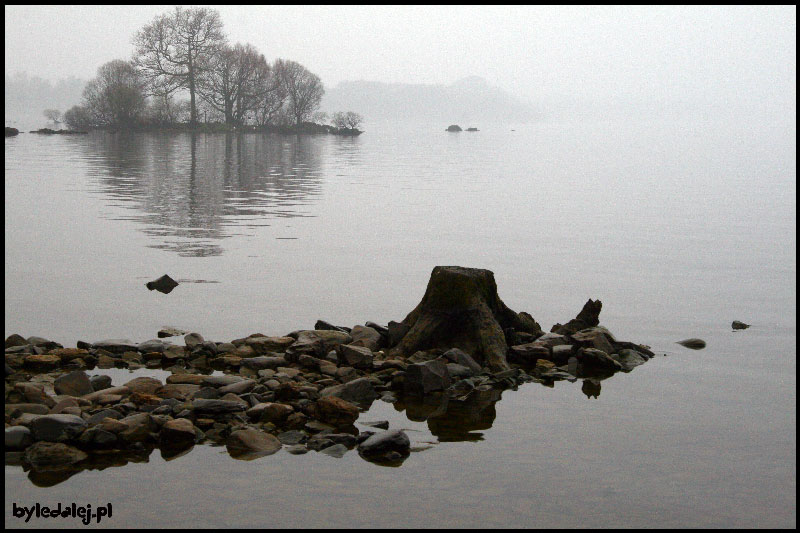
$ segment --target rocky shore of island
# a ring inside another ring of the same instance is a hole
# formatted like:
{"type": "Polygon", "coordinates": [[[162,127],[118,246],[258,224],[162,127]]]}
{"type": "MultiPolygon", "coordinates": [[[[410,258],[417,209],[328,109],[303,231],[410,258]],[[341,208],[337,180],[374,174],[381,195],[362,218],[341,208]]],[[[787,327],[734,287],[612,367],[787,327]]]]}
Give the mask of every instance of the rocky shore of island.
{"type": "Polygon", "coordinates": [[[498,296],[492,271],[457,267],[435,267],[421,303],[403,321],[342,327],[320,320],[313,327],[274,337],[259,333],[225,342],[208,340],[198,333],[164,329],[153,339],[136,343],[121,338],[78,343],[70,348],[43,337],[12,335],[5,340],[5,377],[6,463],[54,476],[149,453],[157,447],[166,459],[184,454],[198,443],[225,446],[232,457],[251,460],[284,450],[295,455],[314,451],[339,458],[354,448],[363,459],[383,465],[398,466],[418,447],[401,428],[389,428],[386,421],[359,421],[359,417],[376,400],[392,403],[440,401],[466,405],[478,398],[499,398],[499,392],[528,382],[552,386],[556,381],[584,379],[585,393],[616,372],[629,372],[655,355],[646,345],[619,340],[598,322],[602,302],[589,299],[575,318],[544,332],[530,314],[511,311],[498,296]],[[102,368],[159,369],[171,373],[165,380],[139,376],[116,386],[102,368]],[[171,336],[185,333],[182,344],[170,342],[171,336]]]}

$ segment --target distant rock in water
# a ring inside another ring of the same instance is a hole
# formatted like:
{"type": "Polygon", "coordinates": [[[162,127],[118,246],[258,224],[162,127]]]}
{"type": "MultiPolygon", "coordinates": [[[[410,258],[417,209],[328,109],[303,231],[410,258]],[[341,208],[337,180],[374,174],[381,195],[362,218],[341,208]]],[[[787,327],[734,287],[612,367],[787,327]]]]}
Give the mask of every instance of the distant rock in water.
{"type": "Polygon", "coordinates": [[[735,319],[732,323],[732,329],[735,330],[742,330],[746,329],[750,327],[751,326],[735,319]]]}
{"type": "Polygon", "coordinates": [[[41,128],[43,129],[29,131],[30,133],[51,135],[59,134],[60,135],[87,134],[89,133],[87,131],[69,130],[55,130],[48,128],[41,128]]]}
{"type": "Polygon", "coordinates": [[[691,338],[676,342],[679,344],[690,349],[697,350],[702,349],[706,347],[706,342],[701,339],[691,338]]]}
{"type": "Polygon", "coordinates": [[[179,285],[179,283],[167,275],[166,274],[161,277],[153,281],[146,283],[146,287],[150,290],[156,290],[165,294],[169,294],[173,289],[179,285]]]}
{"type": "Polygon", "coordinates": [[[5,136],[7,137],[11,136],[15,136],[19,134],[19,130],[15,128],[9,127],[5,127],[5,136]]]}
{"type": "Polygon", "coordinates": [[[451,125],[445,130],[448,132],[461,132],[462,130],[462,128],[460,126],[456,125],[451,125]]]}
{"type": "Polygon", "coordinates": [[[472,127],[468,127],[466,131],[471,132],[475,132],[479,131],[478,128],[472,127]]]}

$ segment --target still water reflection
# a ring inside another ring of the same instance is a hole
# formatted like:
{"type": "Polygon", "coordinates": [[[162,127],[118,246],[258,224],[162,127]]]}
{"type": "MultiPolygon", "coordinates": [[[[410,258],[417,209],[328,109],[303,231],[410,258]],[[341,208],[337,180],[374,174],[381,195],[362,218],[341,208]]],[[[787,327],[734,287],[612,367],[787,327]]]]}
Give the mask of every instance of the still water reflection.
{"type": "MultiPolygon", "coordinates": [[[[88,174],[97,184],[96,193],[102,195],[110,204],[131,209],[125,215],[113,214],[108,217],[117,220],[134,220],[142,225],[141,231],[153,238],[149,247],[171,251],[183,256],[203,257],[223,254],[219,241],[256,227],[269,226],[272,219],[315,216],[306,208],[321,194],[321,162],[323,145],[310,136],[296,136],[216,134],[125,134],[91,135],[85,146],[86,158],[92,161],[88,174]]],[[[347,147],[358,146],[352,140],[347,147]]]]}

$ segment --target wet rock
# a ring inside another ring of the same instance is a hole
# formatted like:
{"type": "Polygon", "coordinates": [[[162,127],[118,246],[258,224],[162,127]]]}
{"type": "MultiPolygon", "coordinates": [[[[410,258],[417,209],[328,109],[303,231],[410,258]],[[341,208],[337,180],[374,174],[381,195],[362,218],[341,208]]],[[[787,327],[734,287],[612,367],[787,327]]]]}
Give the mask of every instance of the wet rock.
{"type": "Polygon", "coordinates": [[[285,445],[292,445],[299,444],[303,442],[307,439],[307,435],[304,432],[296,430],[290,430],[278,434],[277,437],[280,442],[285,445]]]}
{"type": "Polygon", "coordinates": [[[163,353],[165,349],[171,343],[167,343],[158,339],[152,339],[138,344],[137,348],[139,352],[144,353],[163,353]]]}
{"type": "Polygon", "coordinates": [[[189,419],[174,419],[166,422],[161,428],[159,435],[159,442],[161,446],[180,447],[188,446],[194,444],[198,435],[198,430],[189,419]]]}
{"type": "Polygon", "coordinates": [[[49,414],[39,416],[30,423],[29,427],[35,440],[37,441],[60,442],[68,441],[76,439],[84,429],[88,426],[87,422],[78,416],[67,414],[49,414]]]}
{"type": "Polygon", "coordinates": [[[676,343],[690,349],[697,350],[702,349],[706,347],[706,342],[701,339],[697,338],[684,339],[686,340],[679,341],[676,343]]]}
{"type": "Polygon", "coordinates": [[[359,346],[367,348],[373,352],[380,349],[382,342],[382,337],[380,333],[371,327],[358,325],[353,327],[350,333],[353,340],[350,344],[352,346],[359,346]]]}
{"type": "Polygon", "coordinates": [[[446,364],[447,372],[451,379],[452,380],[459,380],[470,377],[474,375],[474,371],[468,367],[459,364],[453,363],[446,364]]]}
{"type": "Polygon", "coordinates": [[[148,282],[145,284],[149,291],[156,290],[165,294],[169,294],[173,289],[179,285],[179,283],[166,274],[155,280],[148,282]]]}
{"type": "Polygon", "coordinates": [[[379,396],[378,395],[371,381],[367,378],[359,378],[340,385],[328,387],[320,391],[320,396],[335,396],[358,405],[367,405],[379,396]]]}
{"type": "Polygon", "coordinates": [[[525,313],[516,313],[507,307],[498,296],[493,273],[488,270],[449,266],[438,266],[433,269],[424,297],[421,302],[402,322],[411,328],[389,353],[407,356],[421,350],[458,348],[469,354],[479,363],[497,371],[509,368],[506,358],[507,348],[504,331],[509,328],[530,333],[541,333],[541,329],[531,316],[525,313]]]}
{"type": "Polygon", "coordinates": [[[322,320],[317,320],[314,327],[315,330],[323,330],[338,331],[346,333],[350,332],[350,328],[336,326],[322,320]]]}
{"type": "Polygon", "coordinates": [[[187,334],[187,332],[183,330],[172,327],[164,327],[158,331],[157,335],[159,338],[163,338],[175,336],[181,336],[187,334]]]}
{"type": "Polygon", "coordinates": [[[509,358],[513,361],[522,364],[532,365],[539,359],[550,359],[550,349],[549,347],[536,341],[527,344],[512,346],[509,350],[509,358]]]}
{"type": "Polygon", "coordinates": [[[359,455],[368,460],[377,462],[386,461],[391,461],[397,459],[391,454],[398,454],[400,458],[407,457],[410,453],[410,441],[407,435],[401,430],[391,430],[374,434],[362,442],[358,446],[358,451],[359,455]]]}
{"type": "Polygon", "coordinates": [[[319,452],[332,457],[341,458],[347,453],[348,449],[345,445],[341,444],[335,444],[321,450],[319,452]]]}
{"type": "Polygon", "coordinates": [[[214,387],[222,387],[234,384],[240,382],[245,379],[239,376],[229,375],[218,375],[216,376],[205,376],[202,382],[206,385],[214,387]]]}
{"type": "Polygon", "coordinates": [[[443,354],[444,358],[454,363],[467,367],[472,370],[473,373],[479,373],[482,371],[482,367],[468,354],[457,348],[452,348],[443,354]]]}
{"type": "Polygon", "coordinates": [[[94,390],[91,382],[85,372],[81,371],[74,371],[56,378],[54,382],[54,389],[56,393],[60,395],[81,396],[91,394],[94,390]]]}
{"type": "Polygon", "coordinates": [[[47,339],[42,337],[32,336],[27,339],[27,343],[46,352],[57,349],[64,348],[61,344],[47,339]]]}
{"type": "Polygon", "coordinates": [[[593,348],[581,348],[576,355],[579,363],[588,369],[614,372],[622,369],[622,365],[611,357],[606,352],[593,348]]]}
{"type": "Polygon", "coordinates": [[[74,447],[61,443],[41,442],[37,442],[26,449],[24,457],[25,462],[36,468],[44,468],[68,465],[80,462],[88,457],[86,453],[74,447]]]}
{"type": "Polygon", "coordinates": [[[615,359],[622,365],[622,370],[628,372],[637,366],[643,364],[647,361],[647,357],[637,351],[629,349],[621,349],[615,359]]]}
{"type": "Polygon", "coordinates": [[[57,369],[60,365],[60,358],[58,355],[50,354],[34,354],[24,357],[24,367],[36,371],[48,371],[57,369]]]}
{"type": "Polygon", "coordinates": [[[256,371],[268,369],[275,369],[281,366],[288,364],[287,360],[283,357],[275,356],[258,356],[246,359],[242,359],[241,366],[245,368],[251,369],[256,371]]]}
{"type": "Polygon", "coordinates": [[[273,435],[249,428],[235,431],[231,433],[226,442],[226,446],[230,455],[235,458],[248,460],[273,454],[280,450],[282,446],[279,440],[273,435]]]}
{"type": "Polygon", "coordinates": [[[118,411],[114,409],[104,409],[92,415],[88,418],[87,422],[89,426],[93,426],[101,423],[104,419],[109,418],[113,419],[118,420],[122,418],[122,414],[118,411]]]}
{"type": "Polygon", "coordinates": [[[42,415],[50,413],[50,408],[46,405],[39,403],[5,403],[5,413],[12,417],[17,417],[24,413],[42,415]]]}
{"type": "Polygon", "coordinates": [[[29,345],[28,344],[27,340],[19,334],[13,334],[6,338],[5,343],[5,348],[7,349],[12,347],[23,346],[29,345]]]}
{"type": "Polygon", "coordinates": [[[256,386],[257,382],[251,379],[246,379],[224,386],[219,388],[219,393],[224,395],[230,393],[238,395],[243,394],[249,392],[256,386]]]}
{"type": "Polygon", "coordinates": [[[258,337],[248,337],[245,341],[245,345],[253,349],[256,354],[260,355],[267,354],[282,353],[295,342],[294,338],[286,336],[272,337],[260,336],[258,337]]]}
{"type": "Polygon", "coordinates": [[[163,399],[173,399],[184,400],[194,396],[201,388],[199,385],[175,383],[173,384],[167,384],[160,387],[154,391],[155,395],[163,399]]]}
{"type": "Polygon", "coordinates": [[[23,450],[29,446],[34,442],[32,433],[29,428],[22,426],[5,427],[5,449],[8,451],[19,451],[23,450]]]}
{"type": "Polygon", "coordinates": [[[462,128],[460,126],[456,125],[451,125],[444,131],[451,132],[461,132],[462,130],[462,128]]]}
{"type": "Polygon", "coordinates": [[[318,420],[336,427],[351,426],[359,416],[359,410],[357,406],[347,401],[335,396],[323,396],[309,407],[309,414],[318,420]]]}
{"type": "Polygon", "coordinates": [[[370,369],[373,365],[374,354],[369,348],[350,344],[348,345],[339,345],[336,350],[340,364],[362,369],[370,369]]]}
{"type": "MultiPolygon", "coordinates": [[[[139,442],[144,442],[152,440],[154,432],[158,431],[158,425],[151,415],[147,413],[135,413],[124,418],[118,421],[126,427],[118,433],[119,439],[126,443],[131,444],[139,442]]],[[[106,421],[99,426],[103,427],[106,421]]]]}
{"type": "Polygon", "coordinates": [[[286,450],[287,452],[294,455],[298,455],[308,453],[309,450],[303,445],[301,444],[290,445],[286,450]]]}
{"type": "Polygon", "coordinates": [[[124,386],[128,388],[132,392],[151,394],[153,394],[164,385],[157,379],[149,377],[137,377],[127,382],[124,386]]]}
{"type": "Polygon", "coordinates": [[[205,342],[204,338],[198,333],[190,333],[184,336],[184,341],[186,346],[189,350],[193,350],[205,342]]]}
{"type": "Polygon", "coordinates": [[[593,327],[575,332],[570,336],[576,344],[582,347],[595,348],[609,354],[615,352],[612,343],[615,340],[605,328],[597,327],[593,327]]]}
{"type": "Polygon", "coordinates": [[[211,415],[220,414],[232,413],[245,411],[246,407],[241,403],[233,401],[218,400],[212,399],[197,399],[192,401],[192,407],[197,414],[207,414],[211,415]]]}
{"type": "Polygon", "coordinates": [[[741,330],[746,329],[750,327],[750,325],[737,320],[732,321],[732,326],[731,326],[733,330],[741,330]]]}
{"type": "Polygon", "coordinates": [[[406,370],[404,386],[406,392],[410,394],[423,395],[433,391],[444,390],[450,386],[451,382],[447,366],[442,358],[430,361],[409,365],[406,370]]]}
{"type": "Polygon", "coordinates": [[[594,301],[589,299],[576,317],[565,324],[566,325],[557,324],[552,327],[551,332],[564,335],[568,335],[584,329],[599,325],[599,317],[602,307],[602,303],[599,299],[594,301]]]}

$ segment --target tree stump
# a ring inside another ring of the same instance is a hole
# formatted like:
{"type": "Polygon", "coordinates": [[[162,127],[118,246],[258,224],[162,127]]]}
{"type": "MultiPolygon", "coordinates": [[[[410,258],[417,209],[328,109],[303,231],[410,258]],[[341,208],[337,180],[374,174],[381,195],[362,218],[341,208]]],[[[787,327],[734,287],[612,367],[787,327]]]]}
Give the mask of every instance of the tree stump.
{"type": "Polygon", "coordinates": [[[458,348],[469,354],[478,362],[494,371],[501,371],[509,368],[506,358],[507,348],[505,333],[509,329],[540,335],[542,331],[538,323],[527,313],[517,313],[508,308],[498,296],[494,274],[489,270],[450,266],[437,266],[433,270],[424,297],[418,305],[403,321],[399,331],[409,328],[390,351],[393,356],[408,356],[420,350],[458,348]]]}

